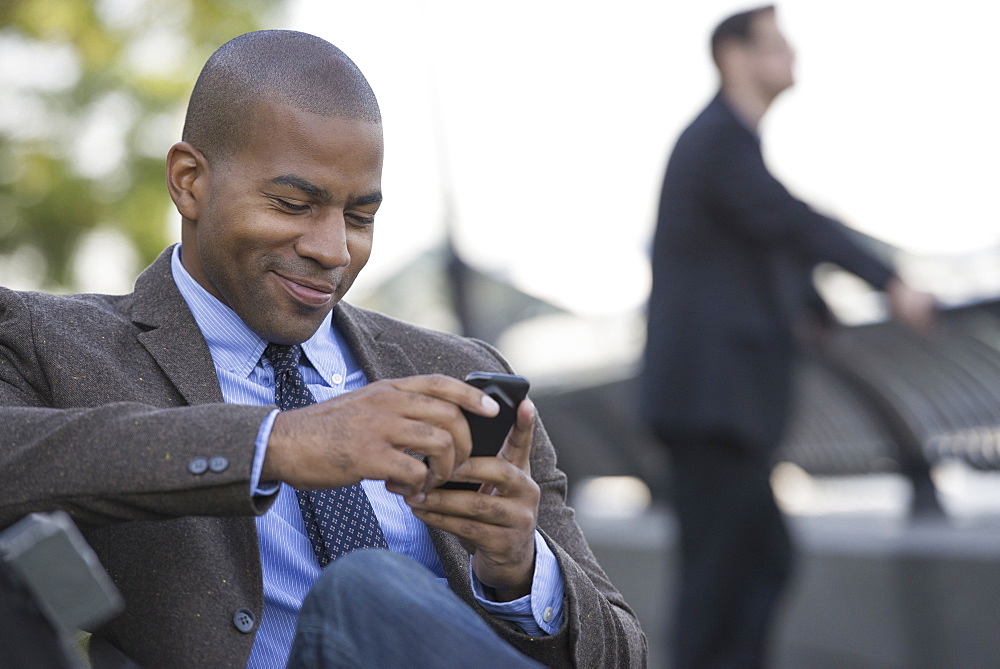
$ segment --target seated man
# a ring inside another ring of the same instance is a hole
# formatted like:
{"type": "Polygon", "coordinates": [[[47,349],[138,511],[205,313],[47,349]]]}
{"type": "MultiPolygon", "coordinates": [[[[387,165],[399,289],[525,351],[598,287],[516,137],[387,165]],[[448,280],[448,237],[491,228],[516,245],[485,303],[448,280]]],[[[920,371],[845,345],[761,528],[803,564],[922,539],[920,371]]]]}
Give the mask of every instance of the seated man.
{"type": "Polygon", "coordinates": [[[167,187],[182,218],[181,244],[166,250],[137,280],[133,294],[56,296],[0,290],[0,459],[7,483],[0,493],[0,528],[33,511],[64,509],[73,515],[126,599],[126,612],[94,633],[89,647],[95,666],[133,661],[150,666],[276,666],[291,665],[407,666],[641,666],[647,646],[637,620],[595,561],[565,501],[566,481],[530,401],[523,401],[499,457],[470,458],[471,440],[462,410],[489,417],[498,411],[494,400],[461,380],[469,371],[511,371],[497,352],[480,342],[421,329],[341,302],[371,253],[375,214],[381,201],[382,126],[376,98],[360,70],[338,48],[309,34],[266,30],[233,39],[210,57],[192,93],[182,138],[167,155],[167,187]],[[439,489],[445,480],[483,482],[479,491],[439,489]]]}

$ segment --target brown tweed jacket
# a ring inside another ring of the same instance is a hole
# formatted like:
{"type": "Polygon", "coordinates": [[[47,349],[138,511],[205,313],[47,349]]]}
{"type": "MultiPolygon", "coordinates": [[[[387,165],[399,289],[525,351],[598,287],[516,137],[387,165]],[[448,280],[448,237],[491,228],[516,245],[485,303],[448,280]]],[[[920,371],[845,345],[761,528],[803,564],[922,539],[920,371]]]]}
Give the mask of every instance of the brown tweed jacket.
{"type": "MultiPolygon", "coordinates": [[[[265,512],[273,500],[250,497],[249,484],[253,445],[259,424],[271,408],[224,404],[208,347],[170,275],[169,249],[139,277],[132,295],[54,295],[0,291],[0,528],[31,512],[63,509],[72,514],[125,597],[127,611],[94,633],[93,648],[113,646],[143,665],[159,667],[245,667],[254,634],[241,632],[233,622],[237,610],[248,608],[259,622],[262,609],[261,569],[253,516],[265,512]],[[187,467],[194,458],[226,457],[227,469],[192,474],[187,467]]],[[[634,615],[595,560],[565,500],[565,475],[557,469],[553,447],[540,424],[536,430],[531,460],[532,474],[542,488],[538,525],[558,559],[565,580],[565,623],[557,635],[530,639],[519,628],[477,609],[503,636],[522,651],[551,666],[622,667],[645,665],[646,641],[634,615]]],[[[423,329],[341,303],[336,310],[337,320],[370,381],[423,373],[441,373],[457,377],[478,369],[508,371],[507,365],[495,351],[483,343],[423,329]]],[[[467,555],[453,536],[432,530],[433,540],[453,590],[476,608],[469,586],[467,555]]]]}

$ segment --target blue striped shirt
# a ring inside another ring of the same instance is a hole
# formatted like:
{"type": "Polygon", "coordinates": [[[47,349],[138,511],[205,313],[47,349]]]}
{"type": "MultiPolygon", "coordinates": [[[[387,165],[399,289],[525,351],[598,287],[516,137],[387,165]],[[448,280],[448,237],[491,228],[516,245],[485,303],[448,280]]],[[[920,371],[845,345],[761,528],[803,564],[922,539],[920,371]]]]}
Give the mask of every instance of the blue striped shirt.
{"type": "MultiPolygon", "coordinates": [[[[321,571],[304,527],[294,490],[286,484],[280,484],[277,499],[268,512],[256,518],[263,575],[264,611],[247,667],[256,668],[285,667],[294,634],[297,617],[302,601],[321,571]]],[[[274,382],[272,366],[261,358],[267,343],[249,329],[235,313],[200,286],[182,266],[178,244],[172,256],[172,275],[208,344],[226,403],[264,406],[274,404],[274,382]]],[[[481,605],[497,617],[515,622],[529,635],[540,636],[554,633],[562,623],[563,582],[558,563],[548,546],[536,530],[536,562],[531,594],[511,602],[498,603],[485,599],[483,589],[470,568],[472,587],[481,605]]],[[[318,402],[364,387],[368,380],[332,321],[332,312],[313,336],[301,345],[304,353],[301,369],[304,379],[318,402]]],[[[443,579],[445,575],[426,526],[414,516],[401,497],[387,491],[382,481],[363,480],[362,485],[371,502],[390,550],[409,556],[443,579]]],[[[251,484],[254,494],[270,494],[275,488],[258,480],[276,410],[262,423],[257,440],[251,484]]]]}

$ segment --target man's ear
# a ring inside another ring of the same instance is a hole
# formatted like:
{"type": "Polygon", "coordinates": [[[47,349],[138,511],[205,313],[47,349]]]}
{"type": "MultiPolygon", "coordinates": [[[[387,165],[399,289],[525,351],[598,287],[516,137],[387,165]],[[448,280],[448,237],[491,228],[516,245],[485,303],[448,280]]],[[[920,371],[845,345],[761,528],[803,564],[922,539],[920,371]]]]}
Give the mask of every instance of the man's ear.
{"type": "Polygon", "coordinates": [[[728,80],[735,78],[739,78],[745,68],[745,62],[746,48],[741,43],[734,39],[727,39],[720,44],[717,51],[716,58],[717,66],[723,79],[728,80]]]}
{"type": "Polygon", "coordinates": [[[173,145],[168,153],[166,161],[166,175],[168,191],[178,211],[185,220],[197,221],[207,193],[210,168],[207,160],[201,152],[188,142],[182,141],[173,145]]]}

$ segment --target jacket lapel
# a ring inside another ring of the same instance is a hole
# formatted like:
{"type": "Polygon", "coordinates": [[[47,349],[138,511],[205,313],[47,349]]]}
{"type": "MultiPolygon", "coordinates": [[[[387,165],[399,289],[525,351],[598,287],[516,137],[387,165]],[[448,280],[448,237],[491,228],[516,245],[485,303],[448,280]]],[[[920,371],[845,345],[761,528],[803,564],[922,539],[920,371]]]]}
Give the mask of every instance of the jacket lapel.
{"type": "Polygon", "coordinates": [[[417,369],[410,358],[399,344],[392,340],[391,332],[387,330],[367,313],[341,301],[335,309],[334,314],[338,325],[345,336],[352,352],[365,373],[369,382],[418,374],[417,369]]]}
{"type": "Polygon", "coordinates": [[[223,403],[223,398],[209,349],[187,305],[176,286],[171,271],[172,246],[164,251],[137,279],[135,287],[132,321],[144,331],[138,335],[138,339],[189,404],[223,403]]]}

